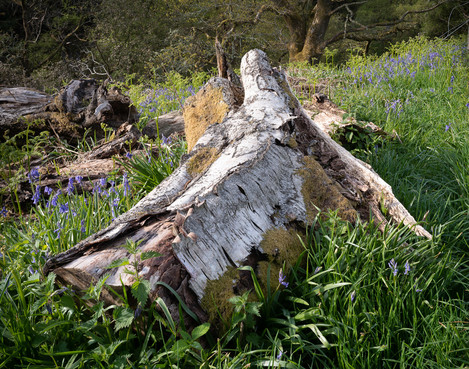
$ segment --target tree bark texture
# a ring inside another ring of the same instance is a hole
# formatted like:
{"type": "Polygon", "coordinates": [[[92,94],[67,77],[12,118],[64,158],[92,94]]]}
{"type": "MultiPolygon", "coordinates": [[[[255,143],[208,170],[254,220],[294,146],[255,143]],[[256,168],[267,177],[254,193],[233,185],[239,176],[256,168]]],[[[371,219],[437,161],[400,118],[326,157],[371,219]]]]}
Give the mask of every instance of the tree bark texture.
{"type": "MultiPolygon", "coordinates": [[[[388,222],[379,210],[381,205],[386,207],[392,220],[411,225],[417,234],[431,237],[412,217],[393,195],[390,186],[368,167],[336,143],[309,118],[291,92],[284,73],[271,67],[264,52],[254,49],[243,57],[241,68],[245,102],[240,106],[234,106],[224,114],[214,113],[217,118],[200,137],[179,168],[129,211],[115,220],[111,225],[47,262],[45,272],[55,272],[59,280],[76,288],[85,288],[109,273],[106,283],[116,289],[130,286],[136,278],[125,272],[128,265],[107,270],[109,263],[121,258],[133,258],[123,246],[129,240],[139,243],[139,251],[157,251],[163,255],[140,262],[137,272],[150,282],[152,300],[159,296],[165,301],[174,317],[178,317],[178,301],[167,287],[174,289],[201,320],[208,317],[204,298],[210,295],[214,299],[214,283],[239,266],[250,265],[256,268],[263,258],[275,257],[278,269],[293,254],[297,231],[303,232],[321,210],[337,210],[339,215],[353,222],[359,217],[367,221],[370,213],[380,222],[388,222]]],[[[218,78],[211,82],[220,89],[227,85],[218,78]]],[[[196,114],[192,114],[186,125],[198,124],[196,114]]],[[[231,278],[225,290],[236,291],[231,278]]],[[[186,109],[197,109],[196,100],[190,102],[186,109]]],[[[102,297],[110,303],[116,303],[111,294],[102,297]]]]}

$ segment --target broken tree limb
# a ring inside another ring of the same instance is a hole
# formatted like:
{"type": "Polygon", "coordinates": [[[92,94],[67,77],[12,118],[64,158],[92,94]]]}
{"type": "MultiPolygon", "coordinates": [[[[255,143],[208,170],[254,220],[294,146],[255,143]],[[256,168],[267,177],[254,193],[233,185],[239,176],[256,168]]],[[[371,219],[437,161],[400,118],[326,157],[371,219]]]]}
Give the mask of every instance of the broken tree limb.
{"type": "MultiPolygon", "coordinates": [[[[249,264],[262,274],[262,270],[280,271],[284,264],[292,265],[301,252],[296,232],[304,231],[320,211],[337,210],[339,216],[352,222],[361,217],[367,221],[370,213],[380,222],[388,222],[378,209],[385,205],[393,221],[411,226],[417,234],[432,237],[412,217],[394,196],[390,187],[378,175],[336,143],[308,117],[289,88],[285,75],[271,67],[265,54],[259,50],[252,50],[243,57],[241,67],[244,96],[244,104],[226,109],[226,101],[220,105],[202,98],[210,91],[210,96],[223,102],[231,85],[218,78],[212,80],[205,90],[200,90],[200,105],[196,96],[185,108],[185,124],[188,129],[201,124],[199,111],[204,111],[203,120],[211,123],[195,140],[195,145],[178,169],[128,212],[120,216],[108,227],[91,236],[66,252],[55,256],[47,262],[45,272],[55,272],[59,281],[82,289],[108,274],[106,283],[114,289],[129,288],[136,277],[125,272],[128,266],[107,269],[117,259],[138,257],[129,254],[124,246],[129,240],[136,243],[141,252],[155,251],[163,255],[139,262],[137,273],[151,283],[150,299],[161,297],[168,306],[174,318],[178,317],[178,301],[167,286],[171,287],[201,320],[214,317],[213,307],[222,309],[223,299],[239,290],[244,278],[237,274],[236,267],[249,264]],[[212,112],[204,110],[203,103],[214,108],[212,112]],[[268,261],[273,268],[263,268],[268,261]]],[[[103,295],[110,304],[116,302],[103,295]]]]}

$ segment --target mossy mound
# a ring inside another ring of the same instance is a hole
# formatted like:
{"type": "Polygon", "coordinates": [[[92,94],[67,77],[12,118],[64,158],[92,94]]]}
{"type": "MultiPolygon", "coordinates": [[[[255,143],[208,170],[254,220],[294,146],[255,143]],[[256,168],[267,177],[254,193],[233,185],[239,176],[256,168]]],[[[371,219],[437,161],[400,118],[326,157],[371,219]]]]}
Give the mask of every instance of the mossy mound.
{"type": "Polygon", "coordinates": [[[229,111],[234,109],[242,104],[244,97],[244,92],[241,87],[235,85],[226,79],[217,77],[214,77],[195,95],[187,99],[184,108],[183,114],[186,138],[188,145],[188,152],[192,149],[208,127],[213,124],[220,123],[223,121],[229,111]]]}
{"type": "Polygon", "coordinates": [[[228,267],[228,270],[216,280],[212,280],[208,281],[205,291],[204,297],[202,298],[201,303],[202,308],[206,311],[209,317],[209,320],[214,328],[220,333],[224,332],[225,327],[223,322],[229,322],[233,311],[233,304],[228,300],[235,296],[235,290],[239,280],[239,271],[234,267],[228,267]]]}
{"type": "Polygon", "coordinates": [[[226,115],[230,109],[230,107],[224,99],[223,92],[223,86],[219,86],[208,84],[196,94],[187,100],[183,113],[185,125],[185,133],[189,151],[193,148],[198,140],[209,126],[213,124],[222,122],[226,115]]]}
{"type": "Polygon", "coordinates": [[[307,222],[312,223],[320,210],[325,213],[337,210],[338,215],[343,219],[354,223],[357,219],[357,213],[350,202],[341,194],[339,185],[329,178],[322,167],[313,157],[307,156],[303,157],[304,166],[297,172],[303,179],[302,193],[306,209],[307,222]]]}
{"type": "Polygon", "coordinates": [[[188,160],[187,169],[188,173],[193,177],[194,177],[206,170],[219,156],[219,151],[215,148],[205,147],[200,150],[188,160]]]}

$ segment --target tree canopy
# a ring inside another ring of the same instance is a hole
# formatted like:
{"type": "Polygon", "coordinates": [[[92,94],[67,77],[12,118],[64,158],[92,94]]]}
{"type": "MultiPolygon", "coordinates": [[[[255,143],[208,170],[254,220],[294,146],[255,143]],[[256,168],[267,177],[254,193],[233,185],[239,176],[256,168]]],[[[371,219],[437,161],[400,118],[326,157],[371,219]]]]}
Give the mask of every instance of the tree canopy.
{"type": "Polygon", "coordinates": [[[360,0],[201,0],[197,1],[181,0],[137,0],[130,2],[122,0],[77,1],[27,0],[0,0],[0,84],[34,84],[38,87],[46,86],[46,82],[88,76],[122,78],[131,74],[139,76],[157,76],[171,70],[185,74],[190,71],[210,69],[216,65],[214,42],[219,39],[229,59],[237,66],[241,56],[251,48],[264,49],[275,62],[299,61],[310,62],[321,60],[327,48],[341,50],[358,48],[364,52],[379,52],[387,42],[397,41],[421,33],[431,36],[447,36],[467,33],[469,17],[462,0],[360,0]]]}

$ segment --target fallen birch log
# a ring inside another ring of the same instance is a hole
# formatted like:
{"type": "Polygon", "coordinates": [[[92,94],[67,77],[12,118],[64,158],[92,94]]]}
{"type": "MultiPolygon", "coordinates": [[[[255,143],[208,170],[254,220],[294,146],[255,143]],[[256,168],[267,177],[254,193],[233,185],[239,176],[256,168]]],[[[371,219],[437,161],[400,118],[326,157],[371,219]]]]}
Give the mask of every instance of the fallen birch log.
{"type": "MultiPolygon", "coordinates": [[[[213,317],[213,305],[223,311],[223,300],[233,294],[249,287],[249,280],[238,273],[236,268],[248,264],[258,271],[260,280],[268,262],[273,274],[285,265],[293,264],[302,250],[296,233],[302,233],[318,214],[318,210],[337,210],[339,216],[352,222],[360,218],[368,222],[371,213],[377,223],[385,224],[387,220],[380,211],[381,206],[385,206],[392,221],[410,226],[418,235],[431,237],[413,218],[393,194],[391,188],[367,165],[357,159],[335,142],[308,117],[292,93],[283,72],[273,69],[262,51],[252,50],[243,57],[241,70],[245,98],[239,107],[236,90],[228,80],[216,77],[186,105],[184,115],[188,139],[197,142],[180,167],[132,209],[118,218],[108,227],[91,236],[71,249],[50,259],[45,270],[56,273],[58,280],[77,289],[85,289],[108,273],[106,284],[117,290],[133,285],[136,276],[124,272],[130,265],[107,269],[113,261],[124,258],[134,259],[123,246],[129,241],[137,243],[140,252],[154,251],[162,255],[138,262],[136,273],[150,282],[150,299],[162,297],[174,317],[178,317],[178,301],[167,286],[171,287],[201,320],[213,317]]],[[[102,296],[108,303],[116,303],[112,293],[106,292],[102,296]]]]}

